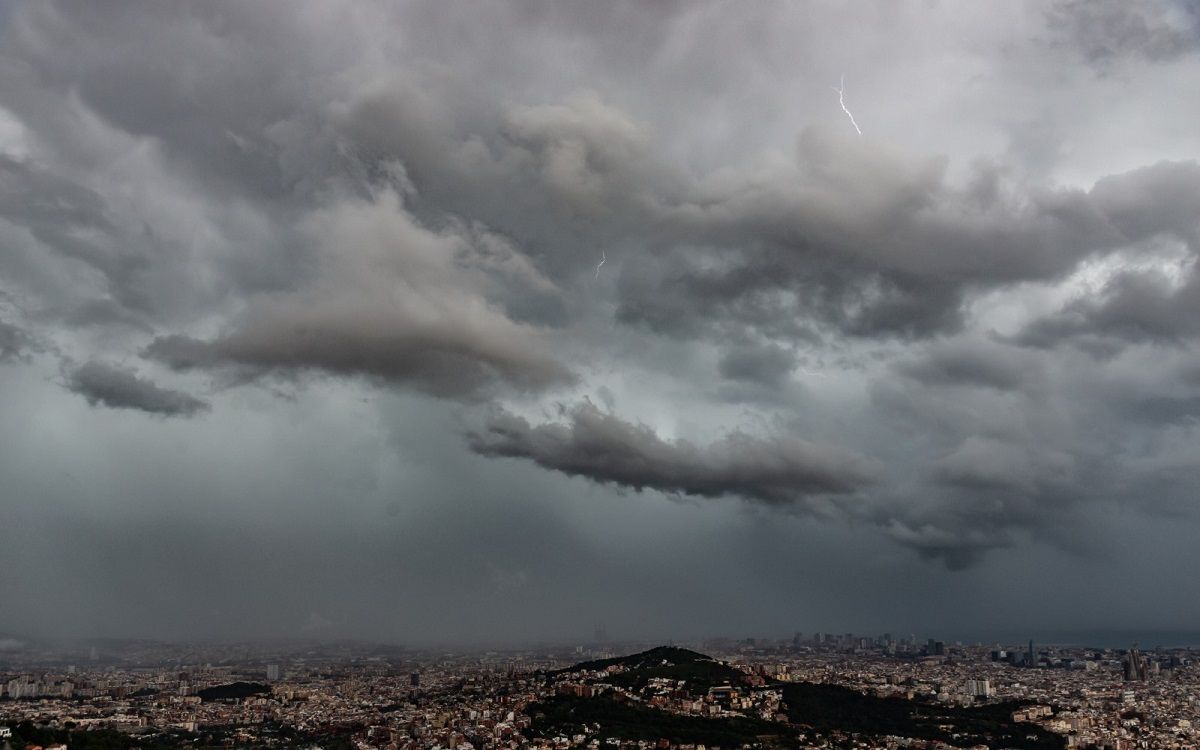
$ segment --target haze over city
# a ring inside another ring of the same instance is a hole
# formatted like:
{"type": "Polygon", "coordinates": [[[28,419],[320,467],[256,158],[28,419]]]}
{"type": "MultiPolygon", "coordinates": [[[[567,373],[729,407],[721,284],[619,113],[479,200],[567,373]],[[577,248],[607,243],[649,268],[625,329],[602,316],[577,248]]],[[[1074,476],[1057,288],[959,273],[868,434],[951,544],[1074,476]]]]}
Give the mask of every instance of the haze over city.
{"type": "Polygon", "coordinates": [[[584,641],[601,625],[614,641],[831,633],[914,634],[970,642],[1082,633],[1161,634],[1165,645],[1192,645],[1200,618],[1197,418],[1200,413],[1200,96],[1200,12],[1190,0],[1005,2],[335,2],[0,3],[0,648],[38,638],[291,639],[419,644],[518,644],[584,641]]]}

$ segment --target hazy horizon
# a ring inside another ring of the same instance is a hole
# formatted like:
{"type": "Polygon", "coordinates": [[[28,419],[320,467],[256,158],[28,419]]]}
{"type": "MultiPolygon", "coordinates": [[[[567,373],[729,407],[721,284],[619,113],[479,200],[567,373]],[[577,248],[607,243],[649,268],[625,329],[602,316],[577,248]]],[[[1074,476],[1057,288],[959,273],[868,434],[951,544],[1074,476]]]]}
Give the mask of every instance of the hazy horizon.
{"type": "MultiPolygon", "coordinates": [[[[11,634],[0,636],[0,657],[43,647],[68,651],[96,646],[101,659],[114,654],[103,650],[105,646],[118,649],[139,644],[155,644],[167,647],[206,647],[247,646],[257,648],[317,648],[351,647],[471,653],[585,649],[589,652],[608,651],[617,654],[632,653],[661,646],[703,649],[721,643],[743,647],[754,641],[754,645],[773,648],[776,644],[794,642],[793,633],[751,636],[730,634],[687,637],[650,637],[608,638],[598,641],[593,637],[496,641],[454,641],[420,640],[411,642],[383,639],[325,636],[292,636],[239,639],[231,638],[164,639],[150,637],[82,636],[48,639],[11,634]]],[[[1025,649],[1031,640],[1036,648],[1085,648],[1125,651],[1132,647],[1148,651],[1159,649],[1200,649],[1200,631],[1110,630],[1042,631],[1020,633],[887,633],[898,643],[908,641],[920,648],[928,641],[940,641],[948,646],[1025,649]]],[[[804,632],[800,647],[811,646],[818,632],[804,632]]],[[[851,633],[857,638],[879,639],[885,632],[851,633]]],[[[837,631],[828,635],[840,638],[845,634],[837,631]]]]}

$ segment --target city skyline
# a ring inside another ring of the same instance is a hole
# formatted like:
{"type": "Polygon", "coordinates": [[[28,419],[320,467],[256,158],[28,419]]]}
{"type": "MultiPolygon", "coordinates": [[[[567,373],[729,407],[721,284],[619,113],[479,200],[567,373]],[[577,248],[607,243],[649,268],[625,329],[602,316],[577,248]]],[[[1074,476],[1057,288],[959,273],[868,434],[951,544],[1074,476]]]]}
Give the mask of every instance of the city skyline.
{"type": "Polygon", "coordinates": [[[360,750],[568,750],[572,748],[630,750],[697,750],[701,747],[782,748],[860,747],[893,750],[935,740],[942,747],[998,747],[1046,750],[1192,746],[1200,734],[1192,719],[1197,698],[1196,649],[1115,650],[1053,647],[1005,652],[988,648],[826,635],[803,641],[720,640],[673,646],[594,646],[455,652],[348,644],[313,646],[126,644],[107,655],[67,651],[36,653],[0,664],[0,738],[23,749],[64,750],[77,743],[139,748],[239,746],[356,748],[360,750]]]}
{"type": "Polygon", "coordinates": [[[1198,628],[1200,429],[1200,100],[1185,93],[1200,76],[1200,11],[1185,0],[847,3],[571,2],[26,3],[0,4],[0,638],[144,637],[173,641],[297,638],[419,644],[572,642],[603,628],[610,639],[649,641],[805,631],[921,633],[967,641],[1093,632],[1191,635],[1198,628]]]}
{"type": "Polygon", "coordinates": [[[773,647],[788,643],[806,646],[823,644],[880,646],[889,642],[912,651],[934,651],[934,643],[941,648],[974,648],[999,649],[1011,654],[1032,654],[1047,649],[1088,649],[1122,653],[1131,650],[1200,650],[1200,631],[1115,630],[1111,631],[1045,631],[1021,634],[1005,633],[970,633],[874,631],[797,631],[749,634],[714,633],[655,637],[636,636],[599,638],[595,636],[533,637],[525,639],[471,640],[382,638],[299,636],[270,636],[242,638],[171,639],[140,636],[87,636],[53,637],[14,633],[0,637],[0,662],[17,660],[32,652],[89,654],[91,662],[103,657],[106,648],[120,651],[140,645],[159,645],[165,648],[186,647],[309,647],[322,648],[350,645],[365,647],[462,651],[466,653],[484,653],[490,650],[509,651],[582,648],[627,651],[664,645],[698,647],[714,644],[773,647]]]}

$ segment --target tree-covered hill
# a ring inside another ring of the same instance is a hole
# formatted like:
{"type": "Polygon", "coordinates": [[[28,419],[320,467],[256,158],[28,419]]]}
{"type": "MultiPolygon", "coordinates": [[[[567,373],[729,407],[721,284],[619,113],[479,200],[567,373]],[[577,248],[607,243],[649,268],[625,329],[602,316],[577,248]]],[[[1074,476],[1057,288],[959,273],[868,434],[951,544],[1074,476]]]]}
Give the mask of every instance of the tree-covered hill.
{"type": "Polygon", "coordinates": [[[583,662],[561,671],[557,674],[587,671],[602,671],[615,666],[624,670],[605,678],[606,682],[638,691],[654,678],[685,681],[687,688],[694,693],[702,693],[715,686],[745,684],[747,677],[746,673],[703,654],[686,649],[664,646],[626,656],[583,662]]]}

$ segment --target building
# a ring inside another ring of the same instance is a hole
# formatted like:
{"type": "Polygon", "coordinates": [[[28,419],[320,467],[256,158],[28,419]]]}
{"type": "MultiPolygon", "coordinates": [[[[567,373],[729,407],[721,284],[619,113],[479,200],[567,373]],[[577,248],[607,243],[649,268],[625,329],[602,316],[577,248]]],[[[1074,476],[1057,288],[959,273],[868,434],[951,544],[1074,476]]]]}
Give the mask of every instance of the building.
{"type": "Polygon", "coordinates": [[[1139,652],[1135,645],[1126,654],[1123,664],[1124,680],[1128,682],[1143,682],[1147,680],[1147,668],[1146,659],[1139,652]]]}
{"type": "Polygon", "coordinates": [[[280,665],[276,664],[268,664],[266,667],[266,679],[269,681],[278,681],[280,678],[280,665]]]}
{"type": "Polygon", "coordinates": [[[966,681],[965,692],[968,695],[979,698],[991,698],[995,692],[988,679],[970,679],[966,681]]]}
{"type": "Polygon", "coordinates": [[[31,682],[23,678],[16,678],[8,682],[6,688],[7,695],[12,699],[38,697],[43,694],[43,684],[39,681],[35,681],[31,682]]]}

